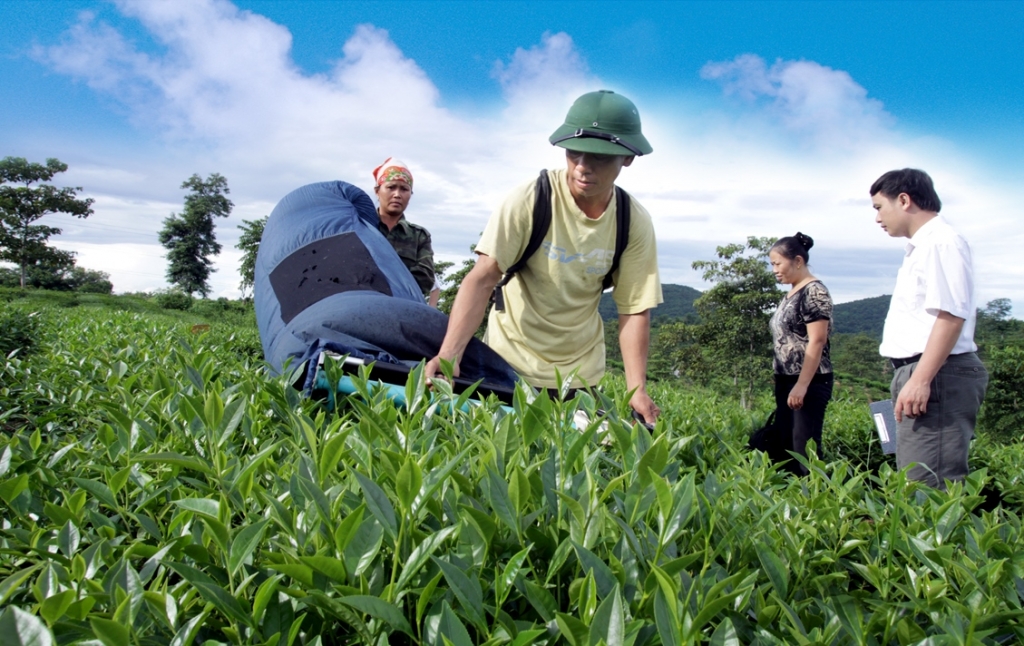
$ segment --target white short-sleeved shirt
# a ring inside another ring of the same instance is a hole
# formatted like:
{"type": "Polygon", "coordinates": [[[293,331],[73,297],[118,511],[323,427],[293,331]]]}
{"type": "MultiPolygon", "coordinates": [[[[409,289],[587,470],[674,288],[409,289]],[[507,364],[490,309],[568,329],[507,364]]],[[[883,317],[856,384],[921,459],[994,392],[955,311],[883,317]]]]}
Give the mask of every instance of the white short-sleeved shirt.
{"type": "Polygon", "coordinates": [[[931,331],[940,312],[945,311],[965,321],[960,335],[950,354],[959,354],[978,350],[973,340],[976,318],[976,309],[971,251],[967,242],[942,216],[937,216],[922,225],[906,245],[905,257],[899,272],[883,330],[883,338],[879,351],[882,356],[893,358],[906,358],[923,353],[931,331]]]}
{"type": "MultiPolygon", "coordinates": [[[[565,378],[574,369],[580,370],[573,386],[598,383],[605,371],[604,327],[598,310],[603,279],[613,261],[616,232],[616,199],[612,199],[603,215],[595,219],[588,218],[577,206],[570,193],[564,169],[548,172],[552,190],[552,224],[540,247],[523,268],[503,289],[505,308],[501,313],[492,308],[484,341],[508,361],[527,382],[536,387],[556,387],[555,369],[565,378]]],[[[649,213],[632,197],[628,245],[615,272],[613,298],[620,314],[638,314],[662,303],[654,229],[649,213]]],[[[515,189],[490,219],[475,250],[494,259],[503,273],[520,258],[528,243],[532,226],[536,181],[532,181],[515,189]]]]}

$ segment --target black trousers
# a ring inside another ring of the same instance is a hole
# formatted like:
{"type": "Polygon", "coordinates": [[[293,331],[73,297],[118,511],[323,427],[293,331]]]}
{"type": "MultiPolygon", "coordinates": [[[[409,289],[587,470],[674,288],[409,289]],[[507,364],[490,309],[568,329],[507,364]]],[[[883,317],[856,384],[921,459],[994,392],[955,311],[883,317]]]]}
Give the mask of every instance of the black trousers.
{"type": "MultiPolygon", "coordinates": [[[[795,410],[790,408],[787,402],[791,390],[797,383],[799,375],[775,374],[776,427],[781,435],[780,439],[785,449],[807,457],[806,445],[812,438],[820,448],[825,412],[833,390],[833,373],[820,373],[814,375],[808,387],[802,408],[795,410]]],[[[807,474],[806,468],[795,460],[790,459],[785,465],[787,469],[795,473],[807,474]]]]}

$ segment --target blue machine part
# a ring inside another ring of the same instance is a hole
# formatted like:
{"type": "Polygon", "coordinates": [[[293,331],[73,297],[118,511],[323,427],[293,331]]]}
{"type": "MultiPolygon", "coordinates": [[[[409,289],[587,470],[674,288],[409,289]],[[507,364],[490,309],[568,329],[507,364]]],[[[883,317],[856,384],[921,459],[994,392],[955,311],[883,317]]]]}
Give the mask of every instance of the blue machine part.
{"type": "MultiPolygon", "coordinates": [[[[436,355],[447,329],[448,317],[425,304],[417,283],[385,237],[378,230],[378,215],[371,199],[360,188],[339,180],[306,185],[285,196],[272,212],[265,227],[256,262],[254,292],[256,316],[265,356],[273,371],[279,375],[290,361],[291,369],[304,368],[306,389],[313,386],[317,357],[325,350],[378,362],[413,364],[436,355]]],[[[507,388],[513,387],[517,376],[507,362],[480,341],[472,341],[460,363],[462,376],[507,388]]]]}

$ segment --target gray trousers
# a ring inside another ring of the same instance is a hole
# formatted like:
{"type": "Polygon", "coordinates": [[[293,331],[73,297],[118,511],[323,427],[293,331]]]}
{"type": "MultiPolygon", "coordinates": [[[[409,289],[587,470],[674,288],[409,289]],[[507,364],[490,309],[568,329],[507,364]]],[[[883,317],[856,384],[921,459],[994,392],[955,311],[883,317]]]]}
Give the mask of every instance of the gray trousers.
{"type": "MultiPolygon", "coordinates": [[[[944,490],[946,480],[963,480],[968,472],[968,449],[988,381],[988,371],[974,352],[949,356],[933,380],[926,413],[916,418],[903,417],[897,426],[897,466],[902,469],[914,463],[907,473],[910,478],[944,490]]],[[[891,393],[894,401],[919,364],[913,363],[897,369],[892,380],[891,393]]]]}

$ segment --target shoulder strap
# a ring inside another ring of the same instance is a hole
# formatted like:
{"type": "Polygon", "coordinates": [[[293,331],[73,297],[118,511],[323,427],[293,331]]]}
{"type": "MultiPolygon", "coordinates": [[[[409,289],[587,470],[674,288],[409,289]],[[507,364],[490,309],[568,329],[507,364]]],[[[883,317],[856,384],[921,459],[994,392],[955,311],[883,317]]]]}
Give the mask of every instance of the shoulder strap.
{"type": "Polygon", "coordinates": [[[502,289],[511,279],[514,275],[524,268],[527,262],[540,247],[550,227],[552,215],[551,202],[551,187],[547,169],[542,169],[539,174],[535,188],[535,199],[530,237],[522,256],[509,268],[496,286],[491,297],[497,311],[504,311],[504,302],[502,289]]]}
{"type": "MultiPolygon", "coordinates": [[[[514,275],[523,269],[528,261],[540,247],[550,227],[552,215],[551,202],[551,188],[547,170],[541,170],[536,183],[535,197],[530,238],[522,256],[509,268],[496,286],[491,297],[497,311],[504,311],[504,302],[502,289],[514,275]]],[[[625,190],[615,186],[616,204],[616,235],[614,252],[611,267],[604,277],[602,285],[602,292],[613,286],[613,275],[618,269],[621,258],[628,244],[631,213],[630,196],[625,190]]]]}
{"type": "Polygon", "coordinates": [[[622,189],[616,186],[616,236],[614,253],[611,267],[604,277],[602,291],[606,290],[613,286],[613,275],[618,269],[622,255],[628,245],[631,213],[630,196],[622,189]]]}

